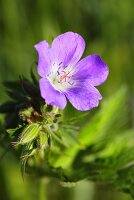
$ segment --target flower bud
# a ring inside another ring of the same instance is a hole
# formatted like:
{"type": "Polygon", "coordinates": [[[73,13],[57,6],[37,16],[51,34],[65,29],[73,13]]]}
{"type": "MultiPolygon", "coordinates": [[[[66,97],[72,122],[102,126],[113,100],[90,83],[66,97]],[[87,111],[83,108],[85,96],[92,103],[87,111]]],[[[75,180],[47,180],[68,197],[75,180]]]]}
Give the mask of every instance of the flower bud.
{"type": "Polygon", "coordinates": [[[36,123],[31,123],[33,124],[29,124],[23,131],[20,137],[20,139],[18,143],[18,144],[22,144],[23,145],[32,141],[37,137],[40,131],[40,125],[36,123]]]}

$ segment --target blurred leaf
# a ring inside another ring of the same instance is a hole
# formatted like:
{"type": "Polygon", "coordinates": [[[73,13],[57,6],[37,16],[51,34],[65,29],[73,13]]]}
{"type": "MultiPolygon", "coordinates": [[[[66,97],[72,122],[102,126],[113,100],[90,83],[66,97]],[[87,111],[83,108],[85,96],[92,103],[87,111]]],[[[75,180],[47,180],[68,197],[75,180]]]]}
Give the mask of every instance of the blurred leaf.
{"type": "Polygon", "coordinates": [[[82,145],[75,144],[68,148],[63,151],[61,156],[54,160],[50,160],[52,164],[56,167],[62,167],[63,173],[66,177],[68,181],[76,181],[87,178],[87,177],[91,180],[98,181],[102,181],[113,185],[117,188],[133,195],[133,190],[132,190],[134,183],[133,179],[134,179],[134,129],[127,130],[129,119],[128,115],[129,113],[127,101],[127,88],[122,87],[109,101],[103,103],[101,110],[92,118],[90,122],[80,129],[79,142],[82,145]],[[125,175],[122,173],[125,172],[125,175]]]}
{"type": "Polygon", "coordinates": [[[6,129],[6,132],[10,134],[11,135],[12,135],[21,130],[23,127],[21,125],[13,129],[6,129]]]}
{"type": "Polygon", "coordinates": [[[86,147],[90,145],[94,145],[94,148],[101,148],[98,146],[103,146],[107,144],[108,141],[113,139],[116,135],[122,132],[123,131],[119,131],[120,129],[124,130],[128,122],[128,106],[126,102],[127,100],[127,88],[123,87],[114,95],[108,100],[110,101],[103,101],[103,103],[102,108],[98,111],[96,115],[93,116],[89,123],[85,124],[84,127],[81,128],[80,133],[78,137],[79,143],[80,145],[76,144],[67,149],[63,152],[62,151],[62,156],[57,159],[56,163],[53,164],[56,166],[61,166],[66,168],[69,167],[78,151],[81,149],[85,149],[86,147]]]}
{"type": "Polygon", "coordinates": [[[15,110],[16,103],[11,101],[5,103],[1,105],[0,106],[0,113],[3,113],[14,112],[15,110]]]}
{"type": "Polygon", "coordinates": [[[104,102],[100,111],[94,115],[90,122],[81,127],[80,133],[78,137],[79,139],[79,144],[77,143],[72,144],[71,146],[64,150],[62,150],[62,154],[55,154],[55,159],[49,158],[49,162],[56,167],[61,167],[61,170],[66,181],[76,181],[87,178],[91,180],[98,181],[104,181],[108,183],[113,185],[123,191],[130,193],[132,193],[133,182],[134,176],[134,155],[134,130],[132,129],[128,130],[129,118],[129,111],[127,101],[127,88],[123,87],[112,97],[108,101],[104,102]],[[128,169],[129,166],[129,172],[126,176],[122,176],[123,171],[128,169]],[[119,176],[121,172],[121,177],[119,176]],[[126,181],[129,180],[129,182],[126,181]]]}

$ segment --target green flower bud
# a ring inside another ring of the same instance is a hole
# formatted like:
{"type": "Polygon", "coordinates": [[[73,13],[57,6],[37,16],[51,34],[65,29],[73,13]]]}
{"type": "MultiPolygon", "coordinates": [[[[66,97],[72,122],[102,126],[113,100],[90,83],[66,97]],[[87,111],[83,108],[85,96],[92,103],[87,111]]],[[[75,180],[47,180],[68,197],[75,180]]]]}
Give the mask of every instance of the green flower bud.
{"type": "Polygon", "coordinates": [[[29,124],[23,131],[20,137],[20,139],[18,143],[18,144],[22,144],[23,145],[32,141],[37,137],[40,131],[40,125],[36,123],[31,123],[33,124],[29,124]]]}
{"type": "Polygon", "coordinates": [[[39,137],[39,144],[42,149],[45,149],[47,147],[48,141],[48,137],[47,133],[46,133],[42,131],[41,130],[39,137]]]}

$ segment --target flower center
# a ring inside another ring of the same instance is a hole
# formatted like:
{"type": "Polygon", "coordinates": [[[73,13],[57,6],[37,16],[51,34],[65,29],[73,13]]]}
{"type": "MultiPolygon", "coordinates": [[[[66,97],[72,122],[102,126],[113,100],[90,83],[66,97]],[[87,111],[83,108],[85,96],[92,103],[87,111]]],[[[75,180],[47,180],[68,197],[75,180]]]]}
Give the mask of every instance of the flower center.
{"type": "Polygon", "coordinates": [[[61,83],[68,82],[68,84],[71,77],[70,72],[67,72],[64,70],[59,73],[59,71],[57,71],[58,77],[58,83],[61,83]]]}
{"type": "Polygon", "coordinates": [[[67,67],[63,68],[64,67],[59,65],[61,64],[57,65],[60,67],[56,68],[58,67],[54,65],[56,64],[54,64],[50,73],[47,78],[48,78],[48,79],[53,87],[57,90],[62,92],[66,90],[66,89],[71,87],[74,83],[72,80],[72,71],[71,67],[67,67]]]}

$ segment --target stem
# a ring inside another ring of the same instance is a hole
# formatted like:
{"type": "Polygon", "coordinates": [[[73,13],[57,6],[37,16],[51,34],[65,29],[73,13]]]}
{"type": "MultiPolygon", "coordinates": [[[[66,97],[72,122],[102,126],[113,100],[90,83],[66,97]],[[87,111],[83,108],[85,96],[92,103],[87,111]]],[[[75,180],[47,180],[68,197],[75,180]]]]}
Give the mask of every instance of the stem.
{"type": "Polygon", "coordinates": [[[47,188],[46,190],[47,182],[43,179],[45,178],[40,178],[39,181],[39,189],[38,193],[39,191],[38,197],[39,195],[39,200],[47,200],[47,188]]]}

